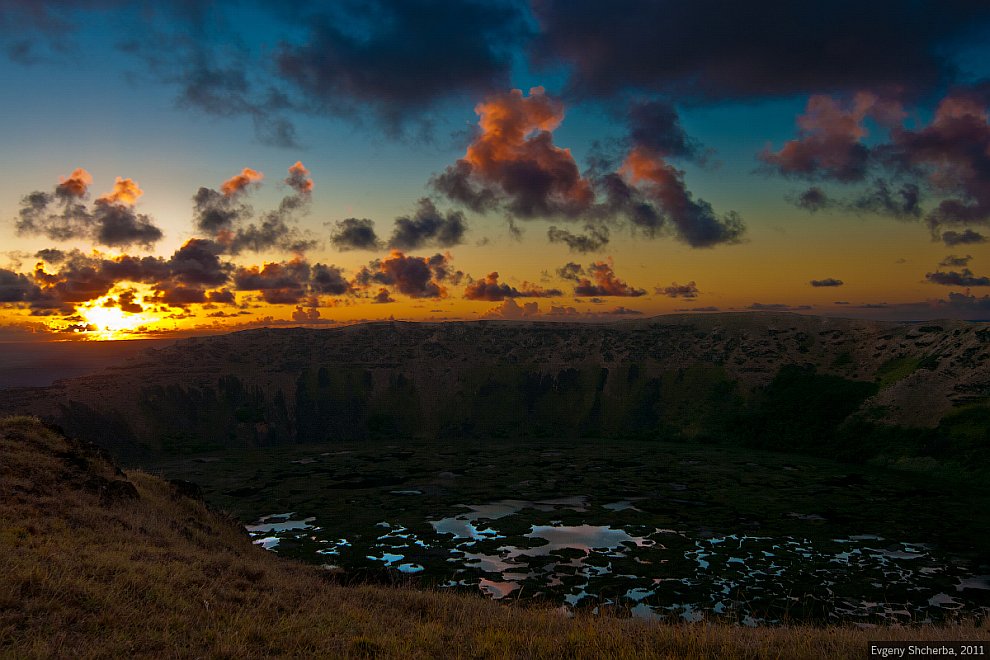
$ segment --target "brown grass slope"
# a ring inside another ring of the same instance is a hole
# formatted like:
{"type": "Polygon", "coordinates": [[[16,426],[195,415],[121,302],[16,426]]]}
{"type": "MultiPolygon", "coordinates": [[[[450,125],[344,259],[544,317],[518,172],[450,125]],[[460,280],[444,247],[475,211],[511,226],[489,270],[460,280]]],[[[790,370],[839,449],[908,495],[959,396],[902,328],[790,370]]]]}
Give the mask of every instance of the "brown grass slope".
{"type": "Polygon", "coordinates": [[[234,521],[183,495],[171,484],[142,472],[120,473],[98,450],[61,436],[29,416],[0,419],[0,657],[253,657],[266,656],[537,657],[721,657],[748,658],[863,657],[869,639],[990,639],[987,627],[923,627],[864,631],[852,628],[785,627],[753,630],[721,624],[660,625],[616,617],[564,616],[552,609],[505,606],[467,595],[419,591],[404,587],[344,586],[330,582],[320,569],[279,559],[252,545],[234,521]]]}

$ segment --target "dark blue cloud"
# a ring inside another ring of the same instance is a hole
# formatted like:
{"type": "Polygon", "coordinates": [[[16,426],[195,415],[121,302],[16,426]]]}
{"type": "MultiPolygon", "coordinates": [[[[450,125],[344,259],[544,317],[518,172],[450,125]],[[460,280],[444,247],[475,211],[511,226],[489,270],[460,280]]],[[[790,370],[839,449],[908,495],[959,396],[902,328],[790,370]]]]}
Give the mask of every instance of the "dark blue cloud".
{"type": "Polygon", "coordinates": [[[606,3],[595,0],[533,0],[533,10],[543,32],[531,45],[535,60],[555,68],[563,61],[571,66],[570,88],[573,94],[585,97],[611,96],[632,89],[675,95],[682,101],[713,101],[869,89],[895,89],[922,94],[956,76],[951,47],[961,40],[978,37],[990,22],[990,5],[981,0],[875,0],[864,4],[855,0],[773,0],[726,2],[719,0],[620,0],[606,3]]]}

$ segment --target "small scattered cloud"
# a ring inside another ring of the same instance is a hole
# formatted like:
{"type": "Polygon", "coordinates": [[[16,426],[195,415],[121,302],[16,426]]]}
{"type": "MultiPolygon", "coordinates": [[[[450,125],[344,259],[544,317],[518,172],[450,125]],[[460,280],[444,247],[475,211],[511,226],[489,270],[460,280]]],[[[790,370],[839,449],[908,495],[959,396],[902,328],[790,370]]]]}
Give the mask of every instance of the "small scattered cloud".
{"type": "Polygon", "coordinates": [[[69,241],[88,240],[98,245],[120,248],[136,246],[150,248],[164,236],[150,216],[137,212],[134,206],[143,192],[132,179],[117,178],[112,190],[96,199],[91,206],[86,203],[89,186],[94,179],[85,169],[78,168],[68,177],[64,177],[51,193],[35,191],[22,198],[20,211],[15,226],[17,233],[23,235],[42,235],[54,241],[69,241]]]}
{"type": "Polygon", "coordinates": [[[952,230],[948,230],[941,233],[940,238],[944,244],[951,247],[958,245],[978,244],[987,242],[987,238],[982,234],[971,229],[966,229],[960,232],[952,230]]]}
{"type": "Polygon", "coordinates": [[[695,282],[691,281],[686,284],[681,285],[674,281],[670,286],[664,287],[655,287],[655,293],[672,298],[677,298],[692,299],[697,298],[700,292],[695,282]]]}
{"type": "Polygon", "coordinates": [[[393,232],[389,242],[389,247],[402,250],[416,249],[427,246],[450,247],[458,245],[463,242],[467,226],[463,213],[456,211],[440,212],[432,200],[424,197],[418,201],[415,213],[410,216],[403,216],[396,218],[393,232]]]}
{"type": "Polygon", "coordinates": [[[812,309],[812,305],[793,305],[777,303],[766,304],[764,303],[755,302],[745,308],[745,309],[756,311],[799,311],[812,309]]]}
{"type": "Polygon", "coordinates": [[[984,276],[977,276],[969,268],[964,268],[960,271],[939,271],[926,273],[925,278],[930,283],[948,286],[975,287],[990,286],[990,277],[984,276]]]}
{"type": "Polygon", "coordinates": [[[499,272],[491,272],[486,276],[468,284],[465,289],[464,298],[471,300],[499,301],[509,298],[538,297],[557,297],[563,295],[559,289],[546,289],[530,283],[523,283],[522,288],[518,289],[503,282],[499,282],[499,272]]]}
{"type": "Polygon", "coordinates": [[[966,267],[973,258],[971,255],[960,256],[954,255],[948,255],[937,265],[940,267],[966,267]]]}
{"type": "MultiPolygon", "coordinates": [[[[646,290],[631,286],[616,276],[611,260],[595,262],[591,264],[582,272],[587,274],[587,277],[578,276],[575,281],[574,294],[580,296],[617,296],[638,297],[646,294],[646,290]]],[[[563,267],[567,273],[568,264],[563,267]]]]}
{"type": "Polygon", "coordinates": [[[331,231],[330,241],[333,246],[342,251],[351,250],[373,250],[380,249],[382,244],[377,235],[372,220],[365,218],[346,218],[335,223],[335,228],[331,231]]]}

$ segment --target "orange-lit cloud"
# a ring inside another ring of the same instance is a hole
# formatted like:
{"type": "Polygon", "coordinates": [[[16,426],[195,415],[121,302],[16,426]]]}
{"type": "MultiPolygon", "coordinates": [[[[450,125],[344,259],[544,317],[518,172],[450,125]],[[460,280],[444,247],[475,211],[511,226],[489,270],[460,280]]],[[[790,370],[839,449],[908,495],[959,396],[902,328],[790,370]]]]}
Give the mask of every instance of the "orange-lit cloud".
{"type": "Polygon", "coordinates": [[[288,177],[283,181],[300,194],[309,193],[313,190],[314,184],[309,171],[299,160],[288,168],[288,177]]]}
{"type": "Polygon", "coordinates": [[[96,200],[98,203],[117,204],[121,204],[133,206],[141,196],[143,192],[135,181],[129,178],[124,178],[117,176],[115,182],[113,189],[109,192],[101,196],[96,200]]]}
{"type": "Polygon", "coordinates": [[[394,287],[396,291],[414,298],[442,298],[447,296],[447,283],[457,284],[463,276],[462,272],[450,270],[450,255],[437,253],[431,257],[408,256],[398,250],[392,250],[389,256],[382,259],[377,259],[359,270],[354,280],[354,287],[365,289],[373,285],[382,285],[394,287]]]}
{"type": "Polygon", "coordinates": [[[709,203],[702,199],[695,199],[687,189],[684,180],[684,173],[667,162],[663,154],[642,145],[636,145],[630,150],[619,172],[635,186],[640,186],[646,197],[658,207],[674,226],[679,237],[693,247],[712,247],[719,244],[738,242],[745,230],[741,220],[733,211],[718,217],[709,203]]]}
{"type": "Polygon", "coordinates": [[[238,268],[233,278],[237,289],[244,291],[259,291],[266,303],[275,304],[297,304],[308,295],[308,288],[311,272],[309,264],[299,259],[295,259],[291,261],[266,263],[260,268],[256,266],[238,268]]]}
{"type": "Polygon", "coordinates": [[[866,176],[870,153],[862,141],[869,134],[863,122],[870,116],[885,126],[894,126],[903,120],[905,113],[897,101],[884,99],[870,92],[860,92],[847,104],[829,96],[819,94],[809,97],[804,115],[798,116],[799,138],[788,141],[777,153],[765,149],[759,157],[781,174],[808,178],[830,178],[845,182],[860,181],[866,176]]]}
{"type": "Polygon", "coordinates": [[[433,186],[453,200],[477,211],[486,211],[501,207],[520,217],[575,216],[585,212],[594,202],[594,193],[590,182],[582,177],[570,150],[554,146],[551,132],[558,127],[564,116],[564,106],[560,101],[550,98],[542,87],[533,87],[528,97],[517,89],[490,97],[474,108],[478,115],[480,131],[462,159],[433,179],[433,186]]]}
{"type": "Polygon", "coordinates": [[[263,173],[250,168],[245,167],[240,174],[233,176],[222,184],[221,189],[224,195],[230,197],[242,191],[250,185],[261,181],[264,177],[263,173]]]}
{"type": "Polygon", "coordinates": [[[63,196],[81,198],[85,197],[93,180],[92,176],[84,168],[77,168],[67,177],[60,177],[60,182],[56,189],[57,193],[63,196]]]}
{"type": "Polygon", "coordinates": [[[645,295],[646,290],[631,286],[616,276],[611,258],[606,261],[598,261],[589,265],[586,269],[577,264],[569,263],[557,270],[558,276],[575,282],[574,293],[580,296],[616,296],[637,297],[645,295]]]}
{"type": "Polygon", "coordinates": [[[15,226],[18,233],[24,235],[44,235],[53,240],[62,241],[88,239],[98,244],[114,247],[126,247],[136,245],[149,247],[162,238],[163,234],[150,216],[136,212],[133,206],[142,192],[133,180],[117,177],[113,190],[97,199],[90,208],[84,201],[93,178],[80,167],[67,178],[63,177],[52,193],[34,191],[23,197],[15,226]]]}
{"type": "Polygon", "coordinates": [[[469,300],[501,301],[508,298],[531,297],[554,297],[562,295],[559,289],[544,289],[525,281],[521,290],[499,281],[499,272],[491,272],[486,276],[467,285],[464,292],[464,297],[469,300]]]}

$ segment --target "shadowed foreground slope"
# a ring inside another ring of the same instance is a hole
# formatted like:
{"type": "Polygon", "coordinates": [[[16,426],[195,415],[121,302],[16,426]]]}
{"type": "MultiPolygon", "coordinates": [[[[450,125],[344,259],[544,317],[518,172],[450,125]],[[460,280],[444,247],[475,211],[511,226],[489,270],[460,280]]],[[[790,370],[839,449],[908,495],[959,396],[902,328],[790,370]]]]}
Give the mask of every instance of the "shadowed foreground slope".
{"type": "Polygon", "coordinates": [[[747,629],[723,625],[659,625],[611,616],[566,618],[553,609],[499,605],[478,597],[413,590],[405,587],[343,586],[332,583],[320,569],[282,560],[250,544],[234,521],[181,494],[176,486],[142,472],[119,473],[96,449],[58,435],[30,417],[0,419],[0,656],[191,656],[238,657],[270,655],[526,657],[592,656],[685,657],[863,657],[869,639],[990,639],[988,628],[929,627],[874,630],[798,627],[747,629]]]}

